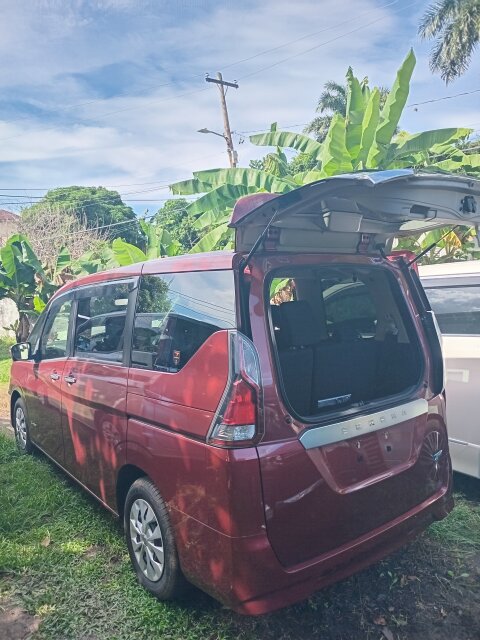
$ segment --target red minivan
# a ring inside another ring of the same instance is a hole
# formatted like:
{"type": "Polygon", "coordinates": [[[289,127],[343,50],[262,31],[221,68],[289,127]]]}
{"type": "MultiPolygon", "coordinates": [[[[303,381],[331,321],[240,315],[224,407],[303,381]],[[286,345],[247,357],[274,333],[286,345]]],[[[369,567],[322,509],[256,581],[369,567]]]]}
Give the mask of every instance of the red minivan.
{"type": "Polygon", "coordinates": [[[399,170],[341,176],[314,183],[280,196],[264,193],[248,196],[237,203],[230,224],[235,230],[235,250],[155,260],[81,278],[60,288],[36,323],[28,342],[12,347],[11,416],[20,450],[40,449],[122,520],[132,563],[141,584],[162,600],[176,596],[188,580],[239,613],[261,614],[289,604],[380,559],[452,509],[450,463],[445,422],[442,355],[435,320],[418,278],[405,257],[391,254],[392,236],[442,224],[479,222],[476,207],[480,183],[470,178],[399,170]]]}

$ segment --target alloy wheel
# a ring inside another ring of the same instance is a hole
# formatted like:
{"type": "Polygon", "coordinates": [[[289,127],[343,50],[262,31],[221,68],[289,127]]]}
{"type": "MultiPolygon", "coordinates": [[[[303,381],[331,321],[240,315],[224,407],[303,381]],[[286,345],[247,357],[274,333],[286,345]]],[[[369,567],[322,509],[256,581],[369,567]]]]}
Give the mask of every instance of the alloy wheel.
{"type": "Polygon", "coordinates": [[[27,430],[26,417],[22,407],[16,407],[15,416],[15,432],[18,444],[23,449],[25,449],[27,445],[27,430]]]}
{"type": "Polygon", "coordinates": [[[130,525],[130,536],[133,550],[138,566],[147,579],[153,582],[158,582],[162,576],[164,569],[164,546],[162,534],[158,520],[152,507],[146,500],[139,498],[131,504],[129,521],[130,525]]]}

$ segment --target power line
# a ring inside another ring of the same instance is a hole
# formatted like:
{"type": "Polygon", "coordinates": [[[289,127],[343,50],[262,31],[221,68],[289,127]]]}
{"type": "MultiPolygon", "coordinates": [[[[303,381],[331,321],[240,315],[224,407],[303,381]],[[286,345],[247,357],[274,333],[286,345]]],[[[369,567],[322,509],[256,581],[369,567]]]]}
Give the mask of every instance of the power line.
{"type": "Polygon", "coordinates": [[[405,106],[408,108],[419,106],[426,104],[434,103],[446,100],[464,96],[474,94],[480,92],[480,88],[477,89],[452,95],[451,95],[438,98],[434,99],[427,100],[422,102],[412,103],[405,106]]]}
{"type": "MultiPolygon", "coordinates": [[[[312,51],[327,45],[340,39],[347,36],[362,30],[367,27],[384,20],[390,16],[382,16],[374,20],[363,24],[349,31],[309,48],[292,55],[288,56],[283,59],[242,76],[237,79],[242,80],[280,65],[287,61],[306,54],[312,51]]],[[[417,4],[416,2],[412,2],[400,8],[401,11],[417,4]]]]}
{"type": "MultiPolygon", "coordinates": [[[[346,36],[356,32],[370,25],[385,19],[389,16],[383,16],[373,21],[362,25],[348,32],[341,34],[330,40],[298,53],[265,67],[241,77],[246,78],[283,63],[288,60],[299,56],[346,36]]],[[[183,93],[161,100],[157,98],[147,102],[147,104],[128,107],[107,113],[97,117],[92,122],[94,123],[110,116],[127,111],[139,109],[147,107],[154,103],[160,103],[201,92],[206,90],[206,88],[202,88],[183,93]]],[[[0,142],[6,141],[26,135],[29,132],[23,132],[4,138],[0,138],[0,142]]],[[[333,29],[352,20],[348,20],[324,29],[333,29]]],[[[379,8],[385,8],[397,3],[399,0],[394,0],[379,8]]],[[[254,58],[264,54],[272,50],[266,50],[250,57],[254,58]]],[[[230,67],[241,63],[247,59],[224,66],[230,67]]],[[[287,42],[286,44],[273,48],[273,50],[287,46],[292,42],[287,42]]],[[[297,39],[294,42],[311,36],[315,34],[310,34],[297,39]]],[[[405,9],[416,3],[413,2],[400,9],[405,9]]],[[[45,130],[56,130],[58,127],[50,127],[45,130]]],[[[366,15],[373,12],[368,12],[360,15],[366,15]]]]}
{"type": "MultiPolygon", "coordinates": [[[[401,0],[393,0],[373,10],[362,13],[355,17],[323,28],[317,31],[304,35],[271,48],[263,50],[257,53],[242,59],[221,66],[224,68],[230,68],[259,57],[286,47],[290,45],[344,25],[370,14],[397,4],[401,0]]],[[[101,102],[105,102],[109,99],[99,98],[98,99],[90,100],[70,105],[61,106],[60,111],[69,110],[101,102]]],[[[173,80],[163,83],[141,87],[142,90],[157,89],[177,84],[177,80],[173,80]]],[[[188,76],[188,79],[194,79],[204,77],[204,73],[197,73],[188,76]]],[[[115,98],[119,97],[130,96],[129,92],[125,91],[119,93],[114,96],[115,98]]],[[[29,119],[29,116],[25,116],[18,119],[29,119]]]]}
{"type": "MultiPolygon", "coordinates": [[[[170,101],[175,99],[205,91],[208,89],[206,88],[202,88],[174,95],[168,98],[160,99],[156,98],[148,101],[146,104],[123,108],[98,116],[90,122],[95,123],[108,117],[114,115],[128,111],[145,108],[150,106],[154,103],[156,104],[170,101]]],[[[4,138],[0,138],[0,142],[2,142],[21,137],[30,133],[29,131],[23,131],[23,132],[9,136],[4,138]]],[[[57,130],[57,127],[53,126],[42,130],[42,132],[48,131],[57,130]]],[[[82,126],[89,126],[85,124],[82,126]]]]}
{"type": "Polygon", "coordinates": [[[357,20],[372,13],[377,13],[378,10],[381,10],[398,3],[400,0],[394,0],[373,10],[365,12],[355,17],[327,27],[325,27],[319,30],[302,36],[284,43],[275,47],[260,51],[258,53],[237,61],[226,65],[222,65],[222,68],[226,69],[251,60],[266,54],[273,52],[300,41],[313,37],[322,33],[336,28],[357,20]]]}

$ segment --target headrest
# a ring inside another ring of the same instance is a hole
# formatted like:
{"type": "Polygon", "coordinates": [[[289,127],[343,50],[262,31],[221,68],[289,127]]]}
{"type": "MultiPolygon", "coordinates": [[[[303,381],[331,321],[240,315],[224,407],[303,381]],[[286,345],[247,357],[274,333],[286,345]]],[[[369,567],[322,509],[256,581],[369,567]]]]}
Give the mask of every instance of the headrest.
{"type": "Polygon", "coordinates": [[[119,316],[110,316],[105,319],[105,327],[108,332],[114,330],[118,331],[122,331],[124,327],[126,318],[124,314],[119,316]]]}
{"type": "Polygon", "coordinates": [[[282,303],[279,307],[280,317],[280,324],[283,344],[290,346],[308,346],[319,343],[322,338],[320,333],[318,324],[315,319],[312,309],[307,301],[295,301],[282,303]]]}

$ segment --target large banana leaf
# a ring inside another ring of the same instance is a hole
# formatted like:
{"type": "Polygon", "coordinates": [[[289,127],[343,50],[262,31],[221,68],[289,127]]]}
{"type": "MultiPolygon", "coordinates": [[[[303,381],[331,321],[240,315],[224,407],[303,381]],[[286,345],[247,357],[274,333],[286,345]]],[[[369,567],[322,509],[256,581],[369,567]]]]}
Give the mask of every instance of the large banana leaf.
{"type": "Polygon", "coordinates": [[[346,146],[353,161],[357,157],[359,152],[362,134],[362,126],[364,110],[364,98],[359,80],[353,74],[350,66],[346,74],[347,84],[346,128],[346,146]]]}
{"type": "Polygon", "coordinates": [[[315,169],[309,171],[304,175],[302,184],[309,184],[325,178],[329,176],[326,173],[321,170],[315,169]]]}
{"type": "Polygon", "coordinates": [[[43,266],[32,248],[28,239],[25,235],[17,233],[9,237],[5,245],[15,247],[14,253],[18,256],[19,261],[32,269],[41,277],[45,277],[43,266]]]}
{"type": "Polygon", "coordinates": [[[239,198],[249,193],[258,191],[255,187],[251,187],[242,184],[238,185],[230,184],[225,184],[210,191],[196,200],[196,201],[188,205],[186,209],[189,215],[195,215],[209,211],[222,211],[227,208],[232,207],[239,198]]]}
{"type": "Polygon", "coordinates": [[[237,185],[242,185],[249,188],[252,191],[264,190],[273,193],[285,193],[297,187],[295,181],[291,178],[278,178],[264,171],[250,168],[235,168],[231,169],[216,169],[194,172],[195,177],[201,181],[211,184],[212,188],[216,188],[226,184],[237,185]]]}
{"type": "Polygon", "coordinates": [[[210,184],[202,182],[195,178],[178,182],[170,185],[170,189],[174,195],[190,195],[208,192],[211,188],[210,184]]]}
{"type": "Polygon", "coordinates": [[[297,133],[281,131],[272,131],[264,133],[250,136],[250,141],[254,144],[262,146],[276,146],[284,148],[292,148],[300,152],[311,154],[316,157],[320,154],[322,145],[307,135],[297,133]]]}
{"type": "Polygon", "coordinates": [[[480,170],[480,154],[474,154],[470,155],[465,155],[465,158],[460,160],[456,159],[448,159],[441,161],[435,163],[435,167],[448,172],[459,172],[477,175],[480,170]]]}
{"type": "Polygon", "coordinates": [[[193,226],[199,230],[218,225],[228,221],[231,216],[231,210],[223,211],[217,211],[209,210],[204,213],[198,218],[196,220],[193,226]]]}
{"type": "Polygon", "coordinates": [[[396,78],[386,100],[380,116],[380,123],[377,129],[376,136],[376,142],[380,145],[390,143],[397,127],[408,97],[410,81],[416,63],[416,59],[413,50],[411,49],[397,73],[396,78]]]}
{"type": "Polygon", "coordinates": [[[337,112],[333,117],[326,137],[322,145],[322,152],[319,159],[321,163],[321,173],[327,176],[329,176],[341,173],[346,173],[353,170],[351,158],[346,146],[346,142],[345,138],[346,134],[345,119],[337,112]]]}
{"type": "Polygon", "coordinates": [[[218,244],[222,239],[227,232],[231,231],[228,227],[228,223],[223,223],[225,224],[220,225],[209,232],[190,250],[190,253],[199,253],[203,252],[212,251],[216,249],[218,244]]]}
{"type": "Polygon", "coordinates": [[[355,168],[363,168],[366,162],[373,143],[380,116],[379,108],[380,102],[380,92],[376,87],[370,94],[363,116],[361,138],[360,144],[357,156],[353,161],[355,168]]]}
{"type": "Polygon", "coordinates": [[[116,238],[112,243],[112,248],[114,256],[120,266],[127,266],[138,262],[142,262],[146,260],[146,255],[142,250],[135,246],[126,242],[120,238],[116,238]]]}
{"type": "Polygon", "coordinates": [[[139,220],[139,225],[141,229],[147,240],[146,245],[146,250],[145,254],[147,260],[153,259],[159,257],[160,252],[159,249],[159,240],[158,229],[156,225],[152,223],[148,222],[144,220],[139,220]]]}
{"type": "Polygon", "coordinates": [[[421,152],[430,149],[435,146],[459,140],[468,136],[472,130],[464,128],[444,128],[446,129],[429,130],[403,138],[401,142],[396,147],[394,155],[397,158],[403,156],[421,152]]]}
{"type": "Polygon", "coordinates": [[[6,278],[11,282],[7,283],[10,287],[12,285],[18,289],[19,285],[32,286],[34,279],[34,270],[26,265],[22,260],[22,255],[19,249],[13,244],[8,244],[0,249],[0,257],[2,265],[2,270],[5,272],[6,278]]]}

